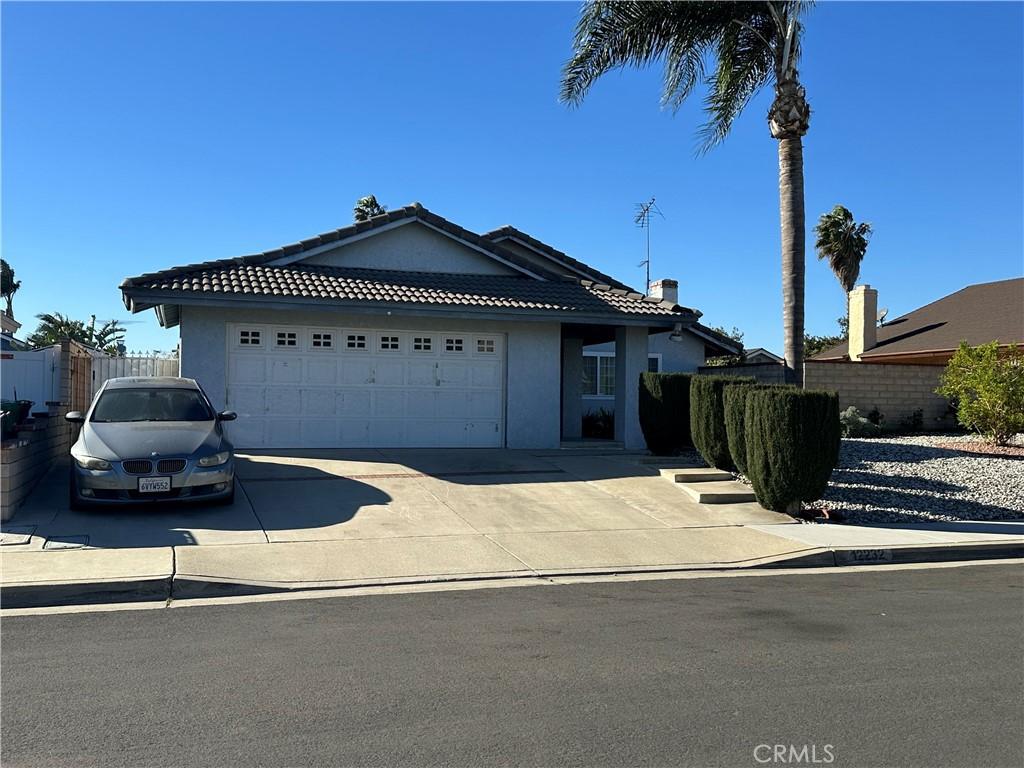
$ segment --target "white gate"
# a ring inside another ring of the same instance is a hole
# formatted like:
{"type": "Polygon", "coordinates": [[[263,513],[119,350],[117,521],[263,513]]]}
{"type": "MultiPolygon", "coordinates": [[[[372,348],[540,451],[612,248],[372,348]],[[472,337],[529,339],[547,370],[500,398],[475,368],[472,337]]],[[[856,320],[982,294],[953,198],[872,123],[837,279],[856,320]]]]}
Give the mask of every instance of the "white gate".
{"type": "Polygon", "coordinates": [[[179,358],[134,356],[119,357],[97,356],[92,359],[92,378],[91,393],[93,397],[104,382],[112,378],[135,376],[165,376],[174,377],[179,376],[180,365],[179,358]]]}
{"type": "Polygon", "coordinates": [[[45,402],[60,400],[60,346],[53,346],[47,348],[29,351],[4,351],[2,363],[0,367],[0,383],[2,383],[2,397],[6,400],[20,399],[33,401],[35,405],[33,410],[46,410],[45,402]]]}

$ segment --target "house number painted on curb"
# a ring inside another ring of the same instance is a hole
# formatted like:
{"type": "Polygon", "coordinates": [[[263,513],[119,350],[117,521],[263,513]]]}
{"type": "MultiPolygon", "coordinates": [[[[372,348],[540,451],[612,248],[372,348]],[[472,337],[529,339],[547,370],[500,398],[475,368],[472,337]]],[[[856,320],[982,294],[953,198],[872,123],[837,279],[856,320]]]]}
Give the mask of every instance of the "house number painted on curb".
{"type": "Polygon", "coordinates": [[[893,562],[893,553],[891,549],[856,549],[837,552],[838,558],[843,564],[862,564],[888,562],[893,562]]]}

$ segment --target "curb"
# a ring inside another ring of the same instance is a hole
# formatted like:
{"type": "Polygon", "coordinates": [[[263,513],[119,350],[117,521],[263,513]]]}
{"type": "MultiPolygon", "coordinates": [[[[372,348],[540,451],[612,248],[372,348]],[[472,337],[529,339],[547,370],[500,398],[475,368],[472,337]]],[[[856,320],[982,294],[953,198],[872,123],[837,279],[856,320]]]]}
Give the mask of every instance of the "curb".
{"type": "Polygon", "coordinates": [[[321,584],[306,582],[284,583],[246,582],[209,578],[193,575],[179,577],[169,576],[119,581],[0,585],[0,608],[7,609],[119,603],[170,601],[176,599],[210,598],[381,586],[489,581],[496,582],[514,578],[553,578],[563,576],[594,576],[635,573],[681,573],[693,570],[732,572],[748,570],[803,568],[843,568],[857,566],[934,563],[996,559],[1024,559],[1024,542],[1018,543],[973,544],[960,546],[910,545],[892,547],[827,549],[769,561],[694,567],[672,566],[658,567],[574,569],[570,572],[540,571],[528,574],[462,575],[365,580],[342,583],[328,582],[321,584]]]}

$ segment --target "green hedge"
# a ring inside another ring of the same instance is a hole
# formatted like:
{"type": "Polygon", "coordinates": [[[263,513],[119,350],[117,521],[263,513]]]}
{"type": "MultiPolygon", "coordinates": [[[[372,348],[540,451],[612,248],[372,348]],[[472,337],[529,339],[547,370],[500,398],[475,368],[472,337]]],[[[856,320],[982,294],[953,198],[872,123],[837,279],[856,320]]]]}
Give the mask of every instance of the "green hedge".
{"type": "Polygon", "coordinates": [[[694,446],[708,465],[721,469],[732,470],[734,467],[729,450],[724,414],[723,391],[732,385],[757,383],[755,379],[747,377],[713,376],[698,375],[692,377],[690,397],[690,420],[692,441],[694,446]]]}
{"type": "Polygon", "coordinates": [[[639,419],[648,449],[655,455],[675,455],[691,444],[690,431],[690,381],[693,375],[684,373],[660,373],[642,372],[639,383],[639,419]]]}
{"type": "Polygon", "coordinates": [[[805,391],[794,388],[755,389],[746,394],[744,419],[746,432],[748,474],[758,501],[763,507],[781,512],[792,512],[802,502],[816,501],[823,495],[838,459],[840,443],[840,428],[838,398],[835,392],[805,391]]]}
{"type": "Polygon", "coordinates": [[[746,397],[749,392],[764,389],[793,389],[790,385],[750,383],[745,383],[741,385],[727,386],[723,392],[723,407],[728,449],[734,466],[742,475],[747,475],[747,447],[745,422],[746,397]]]}

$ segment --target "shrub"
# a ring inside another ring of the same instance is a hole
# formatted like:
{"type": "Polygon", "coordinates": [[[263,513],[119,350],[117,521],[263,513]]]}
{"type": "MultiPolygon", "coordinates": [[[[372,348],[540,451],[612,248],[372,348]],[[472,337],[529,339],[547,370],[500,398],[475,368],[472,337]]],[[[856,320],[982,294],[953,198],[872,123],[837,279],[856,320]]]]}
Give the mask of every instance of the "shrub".
{"type": "Polygon", "coordinates": [[[881,427],[876,423],[861,415],[856,406],[850,406],[841,413],[839,417],[842,437],[850,437],[857,438],[878,436],[881,432],[881,427]]]}
{"type": "Polygon", "coordinates": [[[955,402],[958,421],[961,425],[982,435],[991,442],[1004,446],[1016,432],[1024,431],[1024,351],[1012,345],[1001,355],[997,341],[972,348],[964,341],[950,360],[942,376],[937,393],[955,402]]]}
{"type": "Polygon", "coordinates": [[[582,420],[582,436],[585,438],[614,439],[614,414],[601,407],[596,411],[585,413],[582,420]]]}
{"type": "Polygon", "coordinates": [[[904,431],[915,433],[920,432],[923,428],[924,421],[923,416],[923,409],[917,408],[908,416],[903,418],[900,423],[900,428],[904,431]]]}
{"type": "Polygon", "coordinates": [[[757,381],[750,377],[708,376],[698,375],[691,378],[690,407],[691,438],[694,446],[708,465],[721,469],[732,470],[734,467],[729,449],[725,421],[723,398],[723,391],[728,387],[740,384],[753,384],[757,381]]]}
{"type": "Polygon", "coordinates": [[[733,463],[737,470],[743,475],[747,475],[745,413],[746,396],[749,392],[761,389],[791,388],[787,385],[771,384],[754,384],[745,383],[725,387],[723,391],[723,407],[728,449],[733,463]]]}
{"type": "Polygon", "coordinates": [[[645,372],[640,375],[639,390],[639,419],[648,449],[655,455],[674,455],[691,444],[690,429],[690,386],[691,374],[681,373],[657,373],[645,372]]]}
{"type": "Polygon", "coordinates": [[[801,503],[817,500],[823,495],[838,459],[840,443],[840,426],[837,394],[832,392],[804,391],[794,388],[776,388],[750,391],[746,397],[745,422],[746,430],[748,475],[759,503],[766,508],[781,512],[794,512],[801,503]]]}

